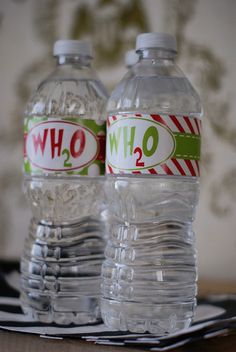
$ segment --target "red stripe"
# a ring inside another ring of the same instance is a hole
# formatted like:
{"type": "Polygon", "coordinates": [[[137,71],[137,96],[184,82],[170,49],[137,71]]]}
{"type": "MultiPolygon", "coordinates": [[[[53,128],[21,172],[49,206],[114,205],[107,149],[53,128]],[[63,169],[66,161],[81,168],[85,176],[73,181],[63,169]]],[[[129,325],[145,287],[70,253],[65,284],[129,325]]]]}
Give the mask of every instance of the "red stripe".
{"type": "Polygon", "coordinates": [[[199,177],[200,175],[200,169],[198,160],[196,160],[196,164],[198,172],[199,177]]]}
{"type": "Polygon", "coordinates": [[[192,134],[195,134],[191,121],[188,116],[183,116],[184,119],[190,130],[192,134]]]}
{"type": "Polygon", "coordinates": [[[195,123],[197,127],[198,132],[199,136],[201,133],[200,132],[200,128],[199,124],[200,120],[199,122],[197,118],[194,118],[195,123]]]}
{"type": "Polygon", "coordinates": [[[173,173],[166,164],[162,164],[161,166],[165,173],[169,175],[173,175],[173,173]]]}
{"type": "Polygon", "coordinates": [[[176,159],[171,159],[171,160],[174,164],[180,173],[181,175],[186,176],[186,174],[184,170],[180,164],[176,159]]]}
{"type": "Polygon", "coordinates": [[[97,139],[99,147],[99,152],[97,156],[97,159],[95,160],[101,160],[99,161],[105,162],[105,158],[106,142],[106,136],[104,135],[97,135],[97,139]]]}
{"type": "Polygon", "coordinates": [[[140,117],[142,117],[142,114],[135,114],[135,116],[140,117]]]}
{"type": "Polygon", "coordinates": [[[117,119],[117,117],[116,116],[112,116],[113,121],[116,121],[117,119]]]}
{"type": "Polygon", "coordinates": [[[132,171],[132,174],[141,174],[141,172],[139,171],[132,171]]]}
{"type": "Polygon", "coordinates": [[[107,164],[107,168],[108,166],[109,173],[113,173],[113,170],[109,164],[107,164]]]}
{"type": "Polygon", "coordinates": [[[110,121],[108,116],[107,121],[107,126],[110,127],[110,121]]]}
{"type": "Polygon", "coordinates": [[[184,160],[192,176],[196,176],[196,174],[194,169],[190,160],[184,160]]]}
{"type": "Polygon", "coordinates": [[[156,170],[152,168],[153,169],[148,169],[148,171],[152,174],[157,174],[157,171],[156,170]]]}
{"type": "Polygon", "coordinates": [[[201,136],[202,126],[202,121],[199,119],[197,119],[197,121],[199,128],[199,133],[201,136]]]}
{"type": "Polygon", "coordinates": [[[166,126],[168,126],[166,122],[165,123],[165,119],[164,121],[160,115],[153,114],[149,115],[156,121],[166,126]]]}
{"type": "Polygon", "coordinates": [[[24,134],[24,139],[23,154],[25,158],[27,155],[26,149],[26,145],[27,135],[29,134],[25,133],[24,134]]]}
{"type": "Polygon", "coordinates": [[[181,133],[185,133],[185,131],[183,127],[181,125],[176,117],[177,116],[171,115],[169,115],[172,121],[176,126],[181,133]]]}

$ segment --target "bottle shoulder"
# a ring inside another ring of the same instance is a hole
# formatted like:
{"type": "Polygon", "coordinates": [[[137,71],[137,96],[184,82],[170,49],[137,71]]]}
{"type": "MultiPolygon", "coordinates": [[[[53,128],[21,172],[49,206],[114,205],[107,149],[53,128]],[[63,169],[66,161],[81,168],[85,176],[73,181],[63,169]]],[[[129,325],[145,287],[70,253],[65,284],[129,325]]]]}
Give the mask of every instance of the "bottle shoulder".
{"type": "Polygon", "coordinates": [[[63,116],[65,115],[70,116],[72,115],[81,117],[97,119],[101,118],[101,114],[105,118],[104,113],[108,95],[105,88],[92,69],[78,69],[68,67],[54,70],[45,80],[40,83],[37,89],[30,98],[26,106],[25,115],[63,116]]]}
{"type": "Polygon", "coordinates": [[[190,82],[178,67],[177,65],[163,65],[141,64],[139,63],[129,70],[125,76],[112,93],[108,103],[107,110],[114,113],[121,111],[125,112],[132,111],[149,113],[184,114],[190,114],[202,115],[202,108],[200,98],[190,82]]]}

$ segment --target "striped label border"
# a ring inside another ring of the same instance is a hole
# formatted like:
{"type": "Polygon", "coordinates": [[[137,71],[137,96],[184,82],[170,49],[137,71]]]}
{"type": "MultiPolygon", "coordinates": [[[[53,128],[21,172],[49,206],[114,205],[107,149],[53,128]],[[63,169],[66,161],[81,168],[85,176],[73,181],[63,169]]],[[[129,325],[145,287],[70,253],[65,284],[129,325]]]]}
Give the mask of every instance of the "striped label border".
{"type": "MultiPolygon", "coordinates": [[[[142,168],[124,169],[114,166],[107,158],[106,163],[106,174],[144,174],[178,176],[187,176],[200,177],[200,153],[201,131],[201,121],[199,118],[186,116],[165,115],[153,114],[120,114],[118,115],[113,115],[108,117],[107,122],[107,137],[109,137],[109,132],[114,123],[122,120],[129,128],[129,121],[137,118],[144,119],[157,124],[154,126],[162,126],[169,130],[174,137],[175,141],[175,148],[171,156],[167,160],[149,168],[142,168]]],[[[109,147],[107,138],[107,151],[109,147]]]]}

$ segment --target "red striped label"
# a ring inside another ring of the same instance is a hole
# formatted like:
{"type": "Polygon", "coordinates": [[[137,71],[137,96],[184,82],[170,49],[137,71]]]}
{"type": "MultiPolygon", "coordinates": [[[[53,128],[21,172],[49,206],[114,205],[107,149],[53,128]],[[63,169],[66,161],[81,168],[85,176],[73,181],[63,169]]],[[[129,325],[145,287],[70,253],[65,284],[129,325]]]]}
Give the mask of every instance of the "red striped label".
{"type": "Polygon", "coordinates": [[[150,115],[153,119],[154,120],[166,126],[167,125],[165,120],[159,115],[153,114],[150,115]]]}
{"type": "Polygon", "coordinates": [[[177,160],[178,159],[171,159],[171,160],[178,170],[179,172],[182,176],[186,176],[186,174],[184,170],[180,164],[177,160]]]}
{"type": "Polygon", "coordinates": [[[192,134],[195,134],[192,124],[188,116],[183,116],[183,118],[187,124],[192,134]]]}
{"type": "Polygon", "coordinates": [[[196,176],[196,174],[194,168],[193,169],[192,162],[189,160],[184,160],[187,166],[189,171],[190,171],[191,175],[192,176],[196,176]]]}
{"type": "Polygon", "coordinates": [[[184,129],[176,117],[177,116],[170,115],[170,117],[173,122],[181,133],[185,133],[185,130],[184,129]]]}
{"type": "Polygon", "coordinates": [[[107,164],[107,166],[110,174],[111,173],[112,175],[113,171],[113,170],[109,164],[107,164]]]}
{"type": "Polygon", "coordinates": [[[157,171],[156,170],[152,168],[153,169],[148,169],[149,173],[152,174],[157,174],[157,171]]]}
{"type": "Polygon", "coordinates": [[[174,175],[174,174],[171,170],[166,164],[162,164],[161,166],[165,173],[169,175],[174,175]]]}
{"type": "Polygon", "coordinates": [[[141,174],[158,175],[181,176],[200,176],[200,167],[199,163],[200,149],[200,143],[201,121],[196,117],[155,114],[148,114],[134,113],[136,114],[124,113],[126,114],[112,115],[107,118],[107,134],[106,157],[107,168],[106,169],[108,174],[141,174]]]}
{"type": "Polygon", "coordinates": [[[201,125],[201,121],[200,121],[196,119],[195,120],[196,125],[197,127],[198,133],[200,136],[201,125]]]}

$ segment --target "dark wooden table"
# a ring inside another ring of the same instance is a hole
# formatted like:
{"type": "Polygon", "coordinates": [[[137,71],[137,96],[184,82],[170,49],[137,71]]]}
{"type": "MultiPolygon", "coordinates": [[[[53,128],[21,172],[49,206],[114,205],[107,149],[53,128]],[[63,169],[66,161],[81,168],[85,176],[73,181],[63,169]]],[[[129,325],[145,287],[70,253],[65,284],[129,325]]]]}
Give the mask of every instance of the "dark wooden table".
{"type": "MultiPolygon", "coordinates": [[[[122,352],[141,351],[137,348],[132,348],[98,345],[76,339],[67,338],[56,340],[42,337],[35,335],[19,333],[4,331],[0,331],[0,352],[81,352],[122,352]]],[[[173,352],[236,352],[236,333],[226,336],[217,337],[189,344],[179,348],[170,350],[173,352]]],[[[236,293],[236,283],[226,282],[220,282],[205,280],[200,280],[199,285],[199,295],[204,296],[207,294],[232,293],[236,293]]]]}
{"type": "MultiPolygon", "coordinates": [[[[112,346],[96,345],[92,343],[74,339],[55,340],[42,338],[41,337],[28,334],[24,334],[12,332],[6,332],[0,331],[0,351],[3,352],[123,352],[140,351],[140,349],[112,346]]],[[[176,349],[172,349],[171,352],[236,352],[236,334],[227,336],[214,338],[190,344],[176,349]]]]}

